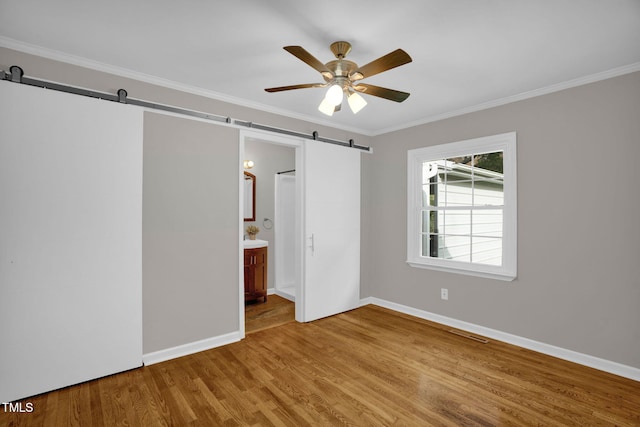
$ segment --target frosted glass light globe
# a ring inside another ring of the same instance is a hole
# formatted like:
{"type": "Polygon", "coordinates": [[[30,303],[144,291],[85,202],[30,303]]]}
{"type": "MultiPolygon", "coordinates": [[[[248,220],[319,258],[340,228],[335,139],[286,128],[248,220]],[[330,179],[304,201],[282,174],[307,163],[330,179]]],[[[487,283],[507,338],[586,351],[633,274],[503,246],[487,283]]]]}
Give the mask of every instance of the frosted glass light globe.
{"type": "Polygon", "coordinates": [[[331,104],[335,106],[340,105],[343,99],[343,92],[342,88],[338,85],[334,85],[329,88],[329,89],[326,94],[325,99],[331,104]]]}
{"type": "Polygon", "coordinates": [[[334,112],[335,108],[335,106],[328,102],[326,98],[324,98],[318,108],[319,111],[329,116],[332,116],[334,112]]]}
{"type": "Polygon", "coordinates": [[[367,105],[367,103],[365,99],[358,94],[354,92],[355,93],[351,93],[348,97],[348,103],[353,113],[356,114],[363,108],[367,105]]]}

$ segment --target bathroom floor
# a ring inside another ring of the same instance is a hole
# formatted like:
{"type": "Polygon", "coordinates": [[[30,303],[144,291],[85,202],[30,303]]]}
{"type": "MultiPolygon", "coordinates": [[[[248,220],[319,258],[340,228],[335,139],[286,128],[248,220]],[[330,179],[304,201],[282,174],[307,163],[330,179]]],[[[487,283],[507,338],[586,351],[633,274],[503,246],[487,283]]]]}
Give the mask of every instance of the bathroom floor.
{"type": "Polygon", "coordinates": [[[266,304],[260,300],[249,302],[245,305],[245,334],[248,334],[288,323],[295,321],[295,304],[288,300],[277,295],[273,294],[268,296],[266,304]]]}

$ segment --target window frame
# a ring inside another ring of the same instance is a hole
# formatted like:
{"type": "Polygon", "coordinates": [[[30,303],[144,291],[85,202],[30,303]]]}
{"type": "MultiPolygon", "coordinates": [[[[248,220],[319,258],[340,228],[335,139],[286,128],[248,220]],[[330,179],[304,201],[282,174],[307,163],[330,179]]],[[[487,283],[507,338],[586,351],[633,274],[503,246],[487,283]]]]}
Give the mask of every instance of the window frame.
{"type": "Polygon", "coordinates": [[[408,150],[407,155],[407,262],[410,266],[502,280],[511,281],[517,277],[517,145],[516,131],[501,134],[408,150]],[[504,196],[502,234],[502,265],[498,266],[423,256],[421,252],[422,216],[422,164],[426,162],[487,152],[503,151],[504,196]]]}

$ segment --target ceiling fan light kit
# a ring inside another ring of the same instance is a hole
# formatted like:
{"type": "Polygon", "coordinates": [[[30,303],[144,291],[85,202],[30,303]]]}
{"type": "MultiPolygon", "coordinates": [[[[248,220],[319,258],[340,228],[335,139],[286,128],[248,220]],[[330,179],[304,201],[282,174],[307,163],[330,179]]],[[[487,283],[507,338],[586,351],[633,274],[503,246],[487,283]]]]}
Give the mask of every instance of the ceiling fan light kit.
{"type": "Polygon", "coordinates": [[[353,92],[348,97],[348,102],[349,106],[354,114],[356,114],[363,108],[367,105],[367,103],[365,99],[357,93],[353,92]]]}
{"type": "Polygon", "coordinates": [[[409,97],[409,93],[367,84],[359,82],[361,80],[408,63],[412,61],[411,57],[402,49],[398,49],[361,67],[354,62],[344,59],[351,50],[351,44],[345,41],[338,41],[331,44],[330,48],[336,59],[324,64],[300,46],[285,46],[284,49],[321,73],[325,83],[298,84],[264,89],[271,93],[304,88],[320,88],[329,87],[325,96],[317,109],[326,115],[332,116],[334,112],[339,111],[343,100],[346,95],[349,106],[354,114],[358,112],[367,105],[366,101],[359,93],[375,96],[397,102],[402,102],[409,97]]]}
{"type": "Polygon", "coordinates": [[[318,108],[319,111],[329,116],[332,116],[335,110],[335,105],[329,102],[325,97],[320,104],[318,108]]]}
{"type": "Polygon", "coordinates": [[[344,97],[343,88],[339,84],[335,84],[330,86],[325,96],[325,100],[334,106],[336,106],[342,103],[344,97]]]}

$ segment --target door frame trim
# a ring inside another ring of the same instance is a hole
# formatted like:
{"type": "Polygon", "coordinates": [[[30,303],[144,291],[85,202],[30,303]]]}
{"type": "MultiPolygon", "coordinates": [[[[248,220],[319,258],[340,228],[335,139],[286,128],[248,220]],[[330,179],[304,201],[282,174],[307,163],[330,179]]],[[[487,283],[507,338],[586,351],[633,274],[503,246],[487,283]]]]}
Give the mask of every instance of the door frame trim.
{"type": "Polygon", "coordinates": [[[244,193],[243,183],[244,177],[244,165],[245,141],[252,140],[266,143],[291,147],[295,149],[296,187],[296,200],[295,213],[296,223],[295,227],[296,233],[295,256],[296,268],[295,272],[296,286],[295,321],[304,322],[304,288],[303,284],[304,278],[304,252],[305,248],[304,233],[304,196],[303,192],[304,184],[304,138],[282,135],[278,135],[266,131],[241,129],[239,133],[239,146],[238,179],[239,184],[238,213],[238,265],[239,279],[238,288],[239,310],[239,330],[241,339],[245,337],[244,296],[244,276],[243,259],[244,249],[243,245],[244,229],[243,207],[244,193]]]}

